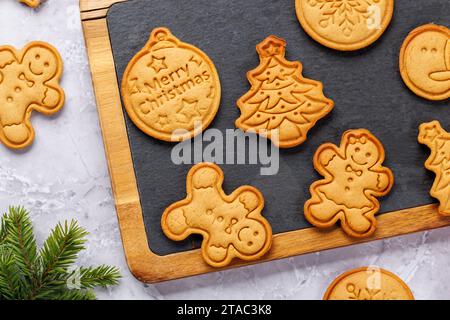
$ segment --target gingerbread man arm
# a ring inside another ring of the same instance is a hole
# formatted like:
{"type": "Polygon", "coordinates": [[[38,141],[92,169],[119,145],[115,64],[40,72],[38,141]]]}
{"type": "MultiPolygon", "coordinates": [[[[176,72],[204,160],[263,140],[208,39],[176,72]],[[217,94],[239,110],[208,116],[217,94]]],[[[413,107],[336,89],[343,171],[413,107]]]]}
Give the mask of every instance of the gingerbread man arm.
{"type": "Polygon", "coordinates": [[[314,166],[317,171],[322,175],[327,178],[328,177],[334,177],[339,174],[342,170],[343,165],[345,161],[341,154],[339,149],[335,145],[330,143],[327,143],[320,146],[316,152],[314,158],[314,166]]]}
{"type": "Polygon", "coordinates": [[[371,191],[371,193],[377,196],[381,196],[388,193],[392,187],[393,183],[393,174],[388,168],[382,167],[381,168],[373,169],[369,170],[365,178],[366,184],[365,191],[371,191]]]}
{"type": "Polygon", "coordinates": [[[7,47],[2,47],[0,50],[0,69],[1,69],[10,64],[16,61],[17,61],[14,52],[11,48],[7,47]]]}

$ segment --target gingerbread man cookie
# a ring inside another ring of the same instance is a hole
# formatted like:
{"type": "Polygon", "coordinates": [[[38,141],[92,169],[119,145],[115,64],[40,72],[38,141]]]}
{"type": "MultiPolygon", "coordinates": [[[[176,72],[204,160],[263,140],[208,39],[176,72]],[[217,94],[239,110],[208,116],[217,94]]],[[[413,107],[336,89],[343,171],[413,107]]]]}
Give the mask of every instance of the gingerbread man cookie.
{"type": "Polygon", "coordinates": [[[321,228],[329,228],[340,219],[342,228],[348,235],[360,238],[370,236],[376,230],[376,220],[374,216],[378,211],[380,206],[376,198],[387,194],[393,186],[394,178],[390,169],[382,166],[385,157],[385,153],[382,145],[367,129],[345,131],[339,147],[330,143],[322,144],[314,155],[314,167],[325,179],[314,182],[310,188],[312,197],[305,203],[304,212],[306,219],[315,226],[321,228]]]}
{"type": "Polygon", "coordinates": [[[282,39],[272,35],[267,38],[256,47],[260,57],[260,65],[255,69],[247,73],[247,77],[252,87],[247,93],[238,100],[237,104],[242,114],[236,121],[236,126],[245,131],[253,131],[272,140],[275,145],[282,148],[290,148],[301,144],[306,140],[308,131],[315,125],[317,121],[324,117],[332,110],[334,105],[333,101],[324,96],[322,90],[323,84],[319,81],[309,79],[302,77],[302,65],[299,61],[291,62],[285,59],[285,52],[286,42],[282,39]]]}
{"type": "Polygon", "coordinates": [[[324,296],[323,300],[414,300],[413,294],[408,286],[396,275],[388,271],[377,267],[374,266],[370,267],[363,267],[351,270],[344,273],[334,280],[327,290],[324,296]]]}
{"type": "Polygon", "coordinates": [[[249,186],[242,186],[229,195],[225,194],[222,188],[224,176],[222,171],[217,165],[209,163],[201,163],[194,166],[189,172],[187,178],[187,197],[169,206],[163,214],[161,221],[162,229],[165,235],[174,241],[180,241],[192,234],[199,234],[203,236],[201,249],[204,260],[213,267],[223,267],[229,264],[233,258],[239,258],[245,260],[255,260],[263,256],[270,248],[272,240],[272,231],[268,222],[261,214],[264,204],[264,198],[256,188],[249,186]]]}
{"type": "Polygon", "coordinates": [[[207,128],[214,118],[218,110],[221,97],[221,87],[217,71],[212,61],[203,51],[189,44],[180,41],[166,28],[156,28],[152,32],[149,40],[142,50],[134,56],[125,70],[122,81],[122,95],[126,111],[131,119],[137,127],[147,134],[155,138],[166,141],[177,141],[189,139],[207,128]]]}
{"type": "Polygon", "coordinates": [[[304,30],[315,40],[323,45],[336,50],[347,51],[357,50],[368,46],[374,42],[382,35],[389,25],[393,15],[394,4],[394,0],[296,0],[296,8],[297,16],[304,30]]]}
{"type": "Polygon", "coordinates": [[[436,177],[430,192],[431,196],[439,200],[440,204],[438,211],[441,215],[450,216],[450,134],[443,129],[438,121],[431,121],[433,122],[425,123],[420,125],[418,140],[421,144],[427,145],[431,150],[431,154],[425,163],[425,167],[436,174],[436,177]]]}
{"type": "Polygon", "coordinates": [[[40,4],[40,0],[19,0],[20,2],[25,4],[33,8],[35,8],[39,6],[40,4]]]}
{"type": "Polygon", "coordinates": [[[30,119],[32,111],[35,110],[46,115],[51,115],[60,110],[64,103],[65,98],[63,89],[58,85],[62,74],[63,66],[61,58],[56,49],[47,43],[41,42],[31,42],[22,51],[9,46],[0,46],[0,140],[7,146],[11,148],[22,148],[31,144],[35,135],[30,119]]]}
{"type": "Polygon", "coordinates": [[[413,30],[407,37],[403,43],[400,54],[400,70],[402,78],[409,89],[419,96],[429,100],[444,100],[450,98],[450,29],[446,27],[433,24],[427,24],[413,30]]]}

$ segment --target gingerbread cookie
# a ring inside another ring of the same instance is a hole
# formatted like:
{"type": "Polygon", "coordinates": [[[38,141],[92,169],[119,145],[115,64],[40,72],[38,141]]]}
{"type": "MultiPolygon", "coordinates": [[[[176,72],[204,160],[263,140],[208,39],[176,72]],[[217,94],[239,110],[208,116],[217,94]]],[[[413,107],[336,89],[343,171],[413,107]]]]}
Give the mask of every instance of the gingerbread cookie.
{"type": "Polygon", "coordinates": [[[345,131],[339,147],[329,143],[321,145],[314,155],[314,167],[325,179],[314,182],[310,188],[312,197],[305,203],[304,212],[306,219],[315,226],[321,228],[329,228],[340,219],[342,228],[348,235],[360,238],[370,236],[376,230],[376,220],[374,216],[378,211],[380,206],[376,198],[387,194],[392,187],[394,180],[391,170],[382,166],[385,157],[385,153],[382,145],[367,129],[345,131]]]}
{"type": "Polygon", "coordinates": [[[167,28],[157,28],[152,31],[150,38],[142,50],[130,61],[123,76],[122,85],[122,96],[127,113],[136,126],[149,135],[160,140],[171,141],[179,141],[191,138],[205,129],[213,120],[218,110],[221,97],[221,87],[217,71],[213,63],[206,54],[194,46],[180,41],[167,28]]]}
{"type": "Polygon", "coordinates": [[[39,6],[40,4],[40,0],[19,0],[20,2],[25,4],[33,8],[35,8],[39,6]]]}
{"type": "Polygon", "coordinates": [[[242,186],[229,195],[225,194],[222,188],[224,176],[222,171],[217,165],[209,163],[201,163],[194,166],[189,172],[187,178],[187,198],[173,204],[166,209],[162,217],[161,223],[164,234],[172,240],[180,241],[192,234],[199,234],[203,236],[201,249],[204,260],[213,267],[223,267],[229,264],[233,258],[239,258],[245,260],[255,260],[261,257],[270,249],[272,238],[271,226],[261,214],[264,204],[264,198],[256,188],[249,186],[242,186]]]}
{"type": "Polygon", "coordinates": [[[64,103],[65,98],[63,89],[58,85],[62,74],[63,66],[61,58],[56,49],[47,43],[41,42],[31,42],[22,51],[9,46],[0,46],[0,140],[7,146],[11,148],[22,148],[30,145],[34,138],[34,131],[30,119],[33,109],[48,116],[60,110],[64,103]]]}
{"type": "Polygon", "coordinates": [[[413,30],[407,37],[403,43],[400,53],[400,70],[402,78],[409,89],[419,96],[429,100],[444,100],[450,98],[450,29],[446,27],[433,24],[427,24],[413,30]]]}
{"type": "Polygon", "coordinates": [[[396,275],[386,270],[376,267],[363,267],[357,269],[351,270],[344,273],[334,280],[327,290],[323,298],[325,300],[414,300],[414,296],[408,286],[396,275]]]}
{"type": "Polygon", "coordinates": [[[253,131],[272,140],[274,144],[282,148],[287,148],[297,146],[306,140],[308,131],[314,126],[317,121],[325,116],[332,110],[334,105],[333,101],[324,96],[322,90],[323,86],[321,82],[304,78],[302,74],[302,65],[299,61],[292,62],[285,59],[285,53],[286,41],[272,35],[256,46],[260,59],[260,66],[246,74],[251,86],[250,90],[236,102],[242,114],[236,121],[236,126],[245,131],[253,131]]]}
{"type": "Polygon", "coordinates": [[[394,4],[394,0],[296,0],[296,8],[297,16],[304,30],[315,40],[323,45],[336,50],[347,51],[357,50],[368,46],[374,42],[382,35],[389,25],[393,14],[394,4]]]}
{"type": "Polygon", "coordinates": [[[425,123],[420,125],[418,140],[421,144],[427,145],[431,150],[431,154],[425,163],[425,167],[436,174],[436,177],[430,192],[431,196],[439,200],[440,204],[439,209],[439,213],[445,216],[450,216],[450,134],[443,129],[438,121],[431,121],[433,122],[425,123]]]}

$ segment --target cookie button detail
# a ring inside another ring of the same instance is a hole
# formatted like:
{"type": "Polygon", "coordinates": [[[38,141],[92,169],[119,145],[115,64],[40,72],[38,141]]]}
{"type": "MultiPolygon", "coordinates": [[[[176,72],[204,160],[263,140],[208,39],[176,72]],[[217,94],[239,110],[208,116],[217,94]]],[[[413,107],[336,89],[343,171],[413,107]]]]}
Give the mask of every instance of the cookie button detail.
{"type": "Polygon", "coordinates": [[[393,186],[394,178],[391,170],[382,166],[385,157],[385,153],[382,145],[370,132],[363,129],[345,131],[339,147],[330,143],[322,144],[314,155],[314,167],[325,179],[314,182],[310,188],[311,198],[305,203],[304,212],[306,219],[315,226],[321,228],[327,228],[332,226],[340,219],[343,230],[349,235],[358,238],[367,237],[374,233],[376,228],[375,214],[379,211],[380,205],[376,198],[387,194],[393,186]],[[351,186],[347,183],[351,182],[351,186]]]}
{"type": "Polygon", "coordinates": [[[386,270],[376,267],[363,267],[357,269],[351,270],[344,273],[334,280],[327,290],[323,298],[325,300],[414,300],[414,296],[408,286],[396,275],[386,270]]]}
{"type": "Polygon", "coordinates": [[[399,62],[401,75],[406,85],[417,95],[429,100],[444,100],[450,98],[450,29],[446,27],[432,24],[427,24],[413,30],[404,41],[401,49],[399,62]]]}
{"type": "Polygon", "coordinates": [[[213,267],[223,267],[227,265],[235,258],[246,260],[255,260],[263,256],[270,248],[272,240],[272,231],[268,222],[261,214],[264,204],[264,198],[256,188],[249,186],[242,186],[229,195],[225,194],[222,188],[224,178],[222,170],[216,164],[200,163],[191,168],[187,177],[187,197],[183,200],[177,202],[168,207],[164,212],[161,221],[162,230],[166,236],[175,241],[183,240],[192,234],[199,234],[203,236],[201,249],[204,260],[213,267]]]}
{"type": "Polygon", "coordinates": [[[48,115],[53,114],[60,110],[64,103],[64,92],[59,84],[63,68],[63,64],[60,56],[56,49],[44,42],[31,42],[21,51],[9,46],[0,46],[0,140],[8,147],[17,149],[26,147],[32,143],[35,134],[30,119],[33,110],[48,115]]]}
{"type": "Polygon", "coordinates": [[[157,28],[152,31],[150,38],[145,46],[129,63],[124,73],[122,81],[122,95],[125,108],[130,118],[139,129],[151,136],[158,139],[168,141],[179,141],[188,139],[201,132],[212,122],[219,108],[221,93],[220,81],[215,66],[205,53],[192,45],[179,41],[167,28],[157,28]]]}
{"type": "Polygon", "coordinates": [[[392,18],[394,6],[394,0],[296,0],[296,8],[297,16],[304,30],[315,40],[323,45],[337,50],[346,51],[357,50],[368,46],[377,40],[384,32],[387,28],[392,18]]]}

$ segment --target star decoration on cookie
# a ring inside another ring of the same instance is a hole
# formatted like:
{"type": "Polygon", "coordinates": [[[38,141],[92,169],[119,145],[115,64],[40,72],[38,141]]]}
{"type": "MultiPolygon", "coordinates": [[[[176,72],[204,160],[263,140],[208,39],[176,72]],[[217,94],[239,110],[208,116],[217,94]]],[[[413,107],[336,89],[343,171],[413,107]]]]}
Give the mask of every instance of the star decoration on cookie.
{"type": "Polygon", "coordinates": [[[198,102],[197,100],[193,102],[189,102],[183,99],[182,102],[182,106],[178,113],[184,116],[183,119],[178,119],[180,122],[189,123],[196,117],[201,117],[201,113],[198,110],[198,102]]]}
{"type": "Polygon", "coordinates": [[[160,114],[158,117],[157,123],[162,127],[163,127],[169,124],[170,122],[167,115],[160,114]]]}
{"type": "Polygon", "coordinates": [[[278,55],[281,53],[282,46],[280,43],[273,41],[269,41],[263,48],[263,49],[267,55],[267,56],[271,56],[278,55]]]}
{"type": "Polygon", "coordinates": [[[423,138],[426,139],[430,139],[428,140],[433,141],[440,133],[440,132],[436,126],[432,126],[432,127],[427,128],[423,131],[425,131],[423,138]]]}
{"type": "Polygon", "coordinates": [[[162,70],[167,69],[167,65],[165,63],[165,57],[159,58],[156,57],[152,55],[152,61],[147,65],[150,67],[154,69],[156,73],[158,73],[162,70]]]}

